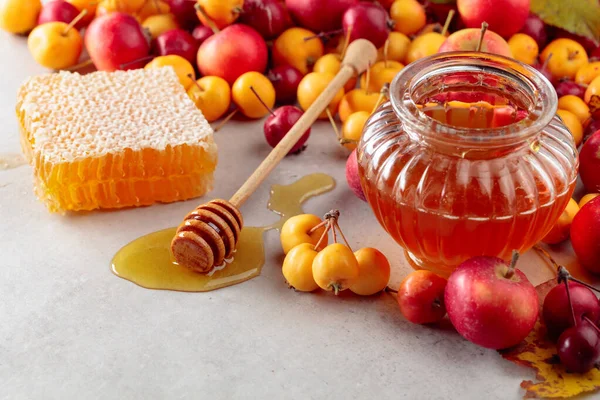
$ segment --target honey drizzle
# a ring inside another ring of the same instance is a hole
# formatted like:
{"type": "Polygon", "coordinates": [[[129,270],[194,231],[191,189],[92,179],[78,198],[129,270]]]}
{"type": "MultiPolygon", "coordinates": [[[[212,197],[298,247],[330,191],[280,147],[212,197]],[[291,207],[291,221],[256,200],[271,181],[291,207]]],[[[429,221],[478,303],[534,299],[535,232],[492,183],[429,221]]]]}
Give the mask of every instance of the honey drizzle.
{"type": "Polygon", "coordinates": [[[303,213],[302,204],[310,198],[331,191],[335,186],[335,180],[326,174],[316,173],[304,177],[289,185],[273,185],[267,208],[281,217],[276,223],[263,227],[246,227],[242,229],[238,245],[233,260],[226,260],[225,265],[217,267],[207,275],[199,274],[175,263],[171,258],[170,243],[177,228],[170,228],[148,234],[133,241],[118,251],[111,263],[112,272],[119,277],[125,279],[145,288],[189,292],[205,292],[241,283],[259,275],[265,260],[263,233],[272,229],[280,229],[284,222],[292,216],[303,213]]]}
{"type": "Polygon", "coordinates": [[[0,154],[0,170],[7,170],[16,168],[27,164],[27,162],[23,156],[19,154],[0,154]]]}

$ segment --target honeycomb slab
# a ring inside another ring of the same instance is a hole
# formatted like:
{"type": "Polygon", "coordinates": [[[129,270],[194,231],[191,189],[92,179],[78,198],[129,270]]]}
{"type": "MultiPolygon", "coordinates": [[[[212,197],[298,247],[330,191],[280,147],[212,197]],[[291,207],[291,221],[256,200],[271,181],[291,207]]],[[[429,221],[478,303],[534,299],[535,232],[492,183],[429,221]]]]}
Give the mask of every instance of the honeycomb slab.
{"type": "Polygon", "coordinates": [[[52,212],[59,212],[118,208],[149,205],[158,202],[173,202],[201,196],[212,189],[214,172],[217,162],[217,150],[210,125],[188,97],[171,67],[155,69],[109,72],[97,72],[85,75],[67,72],[32,77],[19,88],[16,110],[20,124],[22,149],[34,172],[34,185],[36,194],[52,212]]]}

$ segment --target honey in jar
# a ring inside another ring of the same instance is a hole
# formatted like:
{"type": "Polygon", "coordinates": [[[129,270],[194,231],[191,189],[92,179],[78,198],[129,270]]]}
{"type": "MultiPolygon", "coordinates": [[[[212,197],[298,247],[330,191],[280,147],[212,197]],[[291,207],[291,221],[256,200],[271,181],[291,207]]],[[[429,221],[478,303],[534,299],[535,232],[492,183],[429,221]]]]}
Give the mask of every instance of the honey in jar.
{"type": "Polygon", "coordinates": [[[548,233],[566,206],[575,186],[578,165],[577,152],[571,134],[556,115],[557,95],[551,84],[533,68],[504,57],[482,53],[464,52],[435,55],[408,65],[392,82],[389,101],[381,106],[367,122],[358,150],[359,171],[366,198],[382,226],[406,251],[409,260],[415,267],[427,269],[446,275],[468,258],[480,255],[495,256],[509,260],[513,249],[524,253],[548,233]]]}

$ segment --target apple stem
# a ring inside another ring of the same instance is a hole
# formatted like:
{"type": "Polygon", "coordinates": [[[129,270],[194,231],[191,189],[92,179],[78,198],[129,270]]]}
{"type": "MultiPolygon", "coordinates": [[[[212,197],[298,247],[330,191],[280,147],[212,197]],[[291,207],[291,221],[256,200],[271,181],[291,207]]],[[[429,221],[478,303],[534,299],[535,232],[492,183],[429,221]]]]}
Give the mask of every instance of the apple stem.
{"type": "Polygon", "coordinates": [[[540,246],[536,244],[534,247],[534,249],[543,255],[552,263],[554,268],[557,270],[559,270],[560,266],[546,250],[540,246]]]}
{"type": "Polygon", "coordinates": [[[549,62],[553,55],[553,53],[549,53],[548,57],[546,59],[543,63],[541,68],[542,70],[547,68],[547,66],[549,62]]]}
{"type": "Polygon", "coordinates": [[[484,37],[489,25],[488,24],[487,22],[483,22],[481,28],[481,33],[478,44],[476,50],[478,52],[480,52],[483,44],[484,37]]]}
{"type": "Polygon", "coordinates": [[[187,76],[199,90],[200,92],[204,92],[204,90],[198,83],[192,74],[188,74],[187,76]]]}
{"type": "Polygon", "coordinates": [[[332,287],[334,292],[334,293],[336,296],[338,295],[340,291],[340,287],[338,283],[333,283],[329,285],[331,289],[332,287]]]}
{"type": "Polygon", "coordinates": [[[83,18],[87,15],[88,12],[87,9],[84,9],[72,20],[64,30],[62,33],[62,36],[66,36],[69,31],[83,18]]]}
{"type": "Polygon", "coordinates": [[[583,315],[582,318],[583,319],[590,323],[592,327],[596,330],[599,335],[600,333],[600,327],[597,326],[587,315],[583,315]]]}
{"type": "Polygon", "coordinates": [[[62,69],[59,71],[76,71],[80,69],[84,68],[90,65],[93,65],[93,61],[90,59],[89,59],[82,62],[67,68],[62,69]]]}
{"type": "Polygon", "coordinates": [[[334,233],[335,231],[336,227],[342,237],[347,247],[352,251],[352,249],[343,232],[340,226],[339,225],[338,219],[336,218],[333,223],[334,225],[334,233]]]}
{"type": "Polygon", "coordinates": [[[337,139],[338,139],[338,141],[342,139],[339,130],[331,112],[329,109],[329,107],[328,106],[325,110],[326,113],[331,124],[337,139]]]}
{"type": "Polygon", "coordinates": [[[518,251],[514,250],[512,254],[511,261],[508,269],[506,273],[505,274],[505,278],[509,279],[513,277],[515,272],[516,266],[516,264],[518,260],[520,255],[519,255],[518,251]]]}
{"type": "Polygon", "coordinates": [[[335,30],[326,32],[321,32],[317,34],[305,37],[303,39],[305,42],[316,38],[322,39],[326,39],[330,36],[334,36],[335,35],[343,32],[343,29],[337,29],[339,30],[335,30]]]}
{"type": "Polygon", "coordinates": [[[331,223],[332,222],[328,219],[327,219],[323,222],[325,222],[326,228],[317,242],[314,247],[316,248],[314,249],[318,249],[325,238],[328,234],[332,226],[331,223]]]}
{"type": "Polygon", "coordinates": [[[309,235],[313,233],[318,229],[322,227],[328,223],[328,221],[326,220],[324,220],[309,230],[308,233],[309,235]]]}
{"type": "Polygon", "coordinates": [[[160,13],[161,9],[160,11],[159,0],[152,0],[156,11],[158,13],[160,13]]]}
{"type": "Polygon", "coordinates": [[[573,51],[570,51],[568,54],[568,60],[571,61],[577,57],[579,53],[579,51],[577,50],[573,51]]]}
{"type": "Polygon", "coordinates": [[[383,52],[384,60],[384,68],[387,68],[388,66],[388,54],[390,41],[389,38],[385,41],[383,52]]]}
{"type": "Polygon", "coordinates": [[[344,45],[340,56],[340,59],[343,60],[345,56],[346,52],[350,42],[350,38],[353,27],[351,24],[346,34],[345,39],[344,45]]]}
{"type": "Polygon", "coordinates": [[[370,94],[370,87],[369,89],[370,83],[370,71],[371,65],[369,62],[368,67],[365,73],[366,74],[365,81],[365,90],[367,94],[370,94]]]}
{"type": "Polygon", "coordinates": [[[571,314],[574,326],[577,327],[577,321],[575,315],[571,297],[569,285],[569,280],[567,277],[564,281],[567,296],[571,314]]]}
{"type": "Polygon", "coordinates": [[[442,304],[440,300],[436,298],[433,302],[432,305],[435,308],[441,308],[442,306],[442,304]]]}
{"type": "Polygon", "coordinates": [[[253,86],[250,86],[250,89],[252,92],[263,106],[267,109],[270,114],[274,116],[275,115],[273,110],[263,101],[253,86]]]}
{"type": "Polygon", "coordinates": [[[155,56],[151,55],[149,56],[147,56],[134,60],[119,65],[119,68],[122,69],[130,65],[141,62],[151,60],[155,58],[155,56]]]}
{"type": "Polygon", "coordinates": [[[451,10],[450,10],[447,16],[445,23],[441,32],[441,33],[444,37],[448,31],[450,25],[453,18],[455,14],[455,10],[453,9],[451,10]]]}
{"type": "Polygon", "coordinates": [[[214,34],[216,34],[220,32],[219,28],[216,26],[215,22],[211,19],[203,8],[199,3],[196,3],[195,8],[202,16],[205,20],[208,27],[212,30],[214,34]]]}
{"type": "Polygon", "coordinates": [[[235,116],[238,111],[238,109],[236,108],[221,121],[213,130],[214,132],[218,132],[219,130],[223,128],[223,127],[229,120],[235,116]]]}
{"type": "Polygon", "coordinates": [[[372,114],[374,113],[388,96],[389,92],[389,83],[385,83],[380,92],[380,94],[378,99],[371,113],[372,114]]]}
{"type": "Polygon", "coordinates": [[[568,279],[569,279],[590,289],[591,290],[595,291],[600,293],[600,289],[597,288],[581,280],[575,278],[570,275],[569,274],[568,279]]]}
{"type": "Polygon", "coordinates": [[[396,290],[388,286],[385,286],[387,287],[383,290],[386,292],[390,292],[393,293],[398,294],[398,290],[396,290]]]}

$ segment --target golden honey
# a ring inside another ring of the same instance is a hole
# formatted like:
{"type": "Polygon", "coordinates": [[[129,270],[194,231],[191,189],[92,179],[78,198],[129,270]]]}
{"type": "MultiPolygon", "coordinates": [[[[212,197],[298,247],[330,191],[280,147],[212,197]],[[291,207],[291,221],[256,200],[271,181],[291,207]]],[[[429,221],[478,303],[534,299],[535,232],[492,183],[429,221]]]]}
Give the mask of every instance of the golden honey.
{"type": "Polygon", "coordinates": [[[146,288],[192,292],[205,292],[241,283],[259,275],[265,260],[263,234],[270,229],[279,229],[287,219],[303,212],[302,205],[308,199],[333,189],[335,185],[334,179],[325,174],[318,173],[306,176],[289,185],[273,185],[268,206],[270,210],[282,217],[276,223],[263,227],[246,227],[242,230],[237,249],[232,260],[226,260],[225,264],[216,268],[208,274],[199,274],[174,262],[169,248],[177,228],[170,228],[149,234],[133,241],[121,249],[114,257],[111,263],[113,274],[146,288]]]}

